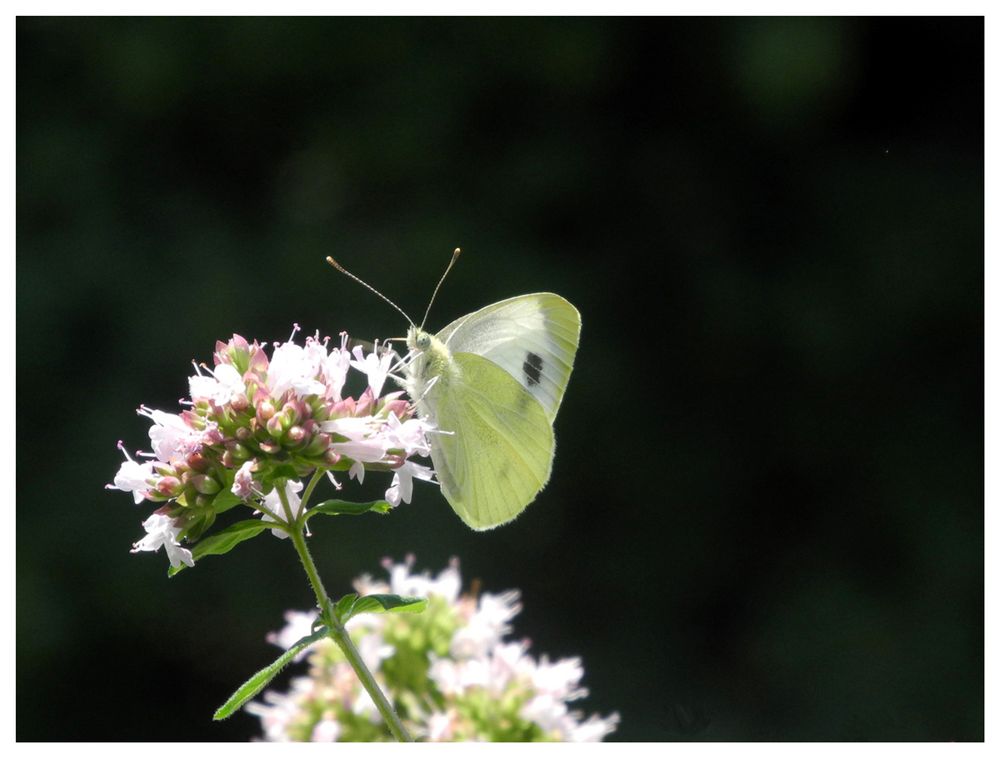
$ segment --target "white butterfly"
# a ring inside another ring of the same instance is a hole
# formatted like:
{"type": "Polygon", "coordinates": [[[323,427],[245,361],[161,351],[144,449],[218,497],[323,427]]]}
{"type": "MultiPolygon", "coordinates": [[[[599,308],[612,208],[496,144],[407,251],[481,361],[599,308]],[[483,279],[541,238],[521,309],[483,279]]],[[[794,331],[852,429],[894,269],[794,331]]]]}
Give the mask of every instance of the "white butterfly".
{"type": "MultiPolygon", "coordinates": [[[[434,335],[411,323],[406,339],[409,352],[404,361],[404,386],[421,416],[433,422],[439,430],[431,436],[431,456],[442,493],[462,520],[475,530],[490,529],[513,520],[532,502],[549,479],[555,450],[553,423],[567,385],[578,346],[581,323],[578,311],[567,300],[553,293],[535,293],[502,300],[456,320],[434,335]]],[[[338,269],[355,278],[330,259],[338,269]]]]}

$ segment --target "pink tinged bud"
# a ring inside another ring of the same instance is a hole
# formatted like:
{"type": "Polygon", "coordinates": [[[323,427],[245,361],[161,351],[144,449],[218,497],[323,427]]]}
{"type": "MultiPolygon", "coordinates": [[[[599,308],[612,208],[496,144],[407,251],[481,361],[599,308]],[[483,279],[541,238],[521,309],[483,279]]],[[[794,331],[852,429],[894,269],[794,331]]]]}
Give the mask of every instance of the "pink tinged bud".
{"type": "Polygon", "coordinates": [[[176,477],[177,473],[175,467],[158,461],[154,463],[153,468],[161,477],[176,477]]]}
{"type": "Polygon", "coordinates": [[[314,436],[308,446],[303,452],[309,456],[316,456],[324,454],[329,447],[331,440],[330,434],[320,433],[314,436]]]}
{"type": "Polygon", "coordinates": [[[211,464],[202,456],[200,452],[194,452],[188,456],[187,461],[188,466],[194,471],[203,472],[208,470],[211,464]]]}
{"type": "Polygon", "coordinates": [[[221,430],[216,427],[205,432],[203,439],[204,442],[209,445],[216,445],[221,444],[224,440],[224,436],[221,430]]]}
{"type": "Polygon", "coordinates": [[[257,405],[257,410],[256,414],[258,422],[262,425],[266,424],[276,413],[275,405],[268,399],[261,402],[257,405]]]}
{"type": "Polygon", "coordinates": [[[260,450],[266,454],[271,455],[278,453],[281,449],[280,444],[268,441],[263,441],[259,443],[260,450]]]}
{"type": "Polygon", "coordinates": [[[279,415],[275,415],[267,421],[266,426],[268,432],[274,439],[280,439],[286,430],[283,424],[283,416],[279,415]]]}
{"type": "Polygon", "coordinates": [[[249,401],[246,396],[242,394],[239,394],[231,399],[230,405],[233,410],[239,413],[245,411],[249,406],[249,401]]]}
{"type": "Polygon", "coordinates": [[[355,408],[353,416],[362,416],[369,415],[374,404],[375,399],[370,387],[368,387],[359,399],[355,408]]]}
{"type": "Polygon", "coordinates": [[[167,498],[173,498],[179,496],[183,491],[183,485],[179,478],[170,476],[166,476],[159,481],[156,485],[156,492],[160,495],[167,498]]]}
{"type": "Polygon", "coordinates": [[[213,495],[221,490],[221,485],[215,480],[209,476],[202,474],[191,477],[190,483],[196,491],[204,495],[213,495]]]}
{"type": "Polygon", "coordinates": [[[328,415],[332,417],[338,417],[351,416],[355,415],[355,410],[356,404],[353,398],[349,397],[333,404],[328,415]]]}
{"type": "Polygon", "coordinates": [[[387,402],[383,407],[383,409],[394,414],[402,420],[407,413],[409,408],[409,402],[403,399],[397,399],[387,402]]]}
{"type": "Polygon", "coordinates": [[[304,415],[302,405],[301,403],[291,401],[285,403],[281,412],[288,420],[289,426],[296,424],[302,419],[304,415]]]}
{"type": "Polygon", "coordinates": [[[234,468],[239,465],[239,461],[235,458],[230,450],[226,450],[223,454],[221,458],[221,464],[227,468],[234,468]]]}
{"type": "Polygon", "coordinates": [[[266,372],[269,366],[269,362],[265,352],[255,341],[249,351],[250,355],[249,361],[249,365],[247,370],[262,374],[266,372]]]}
{"type": "Polygon", "coordinates": [[[320,431],[320,426],[318,422],[313,419],[307,419],[302,425],[303,429],[305,430],[308,435],[312,436],[316,434],[320,431]]]}
{"type": "Polygon", "coordinates": [[[328,449],[324,455],[324,459],[327,465],[335,465],[339,463],[341,459],[340,455],[333,451],[328,449]]]}
{"type": "Polygon", "coordinates": [[[289,428],[286,437],[288,441],[294,444],[299,444],[306,440],[307,435],[304,429],[300,426],[295,425],[289,428]]]}
{"type": "Polygon", "coordinates": [[[235,435],[236,439],[241,442],[245,442],[251,438],[251,431],[245,427],[241,427],[236,430],[235,435]]]}

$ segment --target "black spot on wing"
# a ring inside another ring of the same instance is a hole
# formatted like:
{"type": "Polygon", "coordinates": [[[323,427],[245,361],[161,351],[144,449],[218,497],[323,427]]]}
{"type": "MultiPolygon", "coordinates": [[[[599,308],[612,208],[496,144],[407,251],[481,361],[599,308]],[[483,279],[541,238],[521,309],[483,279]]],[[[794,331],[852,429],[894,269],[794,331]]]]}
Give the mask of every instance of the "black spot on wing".
{"type": "Polygon", "coordinates": [[[535,353],[528,352],[522,367],[525,376],[529,387],[534,386],[540,383],[543,366],[543,359],[535,353]]]}

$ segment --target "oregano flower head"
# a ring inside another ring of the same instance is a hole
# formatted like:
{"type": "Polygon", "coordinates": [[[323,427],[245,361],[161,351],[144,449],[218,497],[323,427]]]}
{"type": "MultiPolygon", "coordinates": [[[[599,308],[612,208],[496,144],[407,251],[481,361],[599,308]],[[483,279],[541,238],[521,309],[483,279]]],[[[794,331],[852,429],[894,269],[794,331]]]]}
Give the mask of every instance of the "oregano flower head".
{"type": "MultiPolygon", "coordinates": [[[[195,374],[188,379],[190,399],[180,401],[183,408],[176,414],[141,406],[137,412],[152,422],[149,432],[151,451],[130,456],[119,441],[125,459],[109,488],[131,493],[137,504],[145,500],[164,504],[142,524],[148,534],[133,545],[133,552],[154,551],[164,546],[173,569],[193,565],[196,555],[182,543],[198,540],[209,530],[219,513],[243,505],[261,514],[260,524],[271,523],[275,536],[287,537],[287,527],[301,517],[302,478],[324,470],[338,489],[337,471],[361,482],[368,470],[394,472],[383,507],[411,501],[413,479],[433,480],[433,470],[411,459],[430,454],[427,437],[432,425],[414,416],[414,409],[400,391],[381,394],[395,353],[378,347],[366,354],[360,345],[349,351],[346,333],[335,346],[317,333],[296,344],[297,325],[288,341],[267,347],[237,335],[216,345],[212,367],[195,364],[195,374]],[[351,369],[367,376],[367,387],[356,397],[343,395],[351,369]]],[[[245,537],[260,533],[243,526],[245,537]]]]}

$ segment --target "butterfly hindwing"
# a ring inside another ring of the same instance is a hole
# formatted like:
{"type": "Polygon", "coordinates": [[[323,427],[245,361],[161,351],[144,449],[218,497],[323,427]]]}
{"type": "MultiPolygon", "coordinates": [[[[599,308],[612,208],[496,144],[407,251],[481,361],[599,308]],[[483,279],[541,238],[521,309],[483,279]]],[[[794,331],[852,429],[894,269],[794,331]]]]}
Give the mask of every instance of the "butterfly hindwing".
{"type": "Polygon", "coordinates": [[[540,403],[549,422],[555,418],[571,373],[580,335],[580,317],[578,311],[565,299],[553,293],[535,293],[507,299],[483,308],[451,323],[436,336],[454,353],[470,353],[483,357],[501,368],[512,377],[540,403]]]}
{"type": "Polygon", "coordinates": [[[512,520],[533,500],[549,478],[554,454],[554,437],[552,426],[542,405],[505,370],[489,359],[467,352],[453,352],[452,357],[457,369],[454,376],[444,379],[429,392],[423,404],[439,428],[430,451],[443,494],[465,523],[476,530],[489,529],[512,520]]]}

